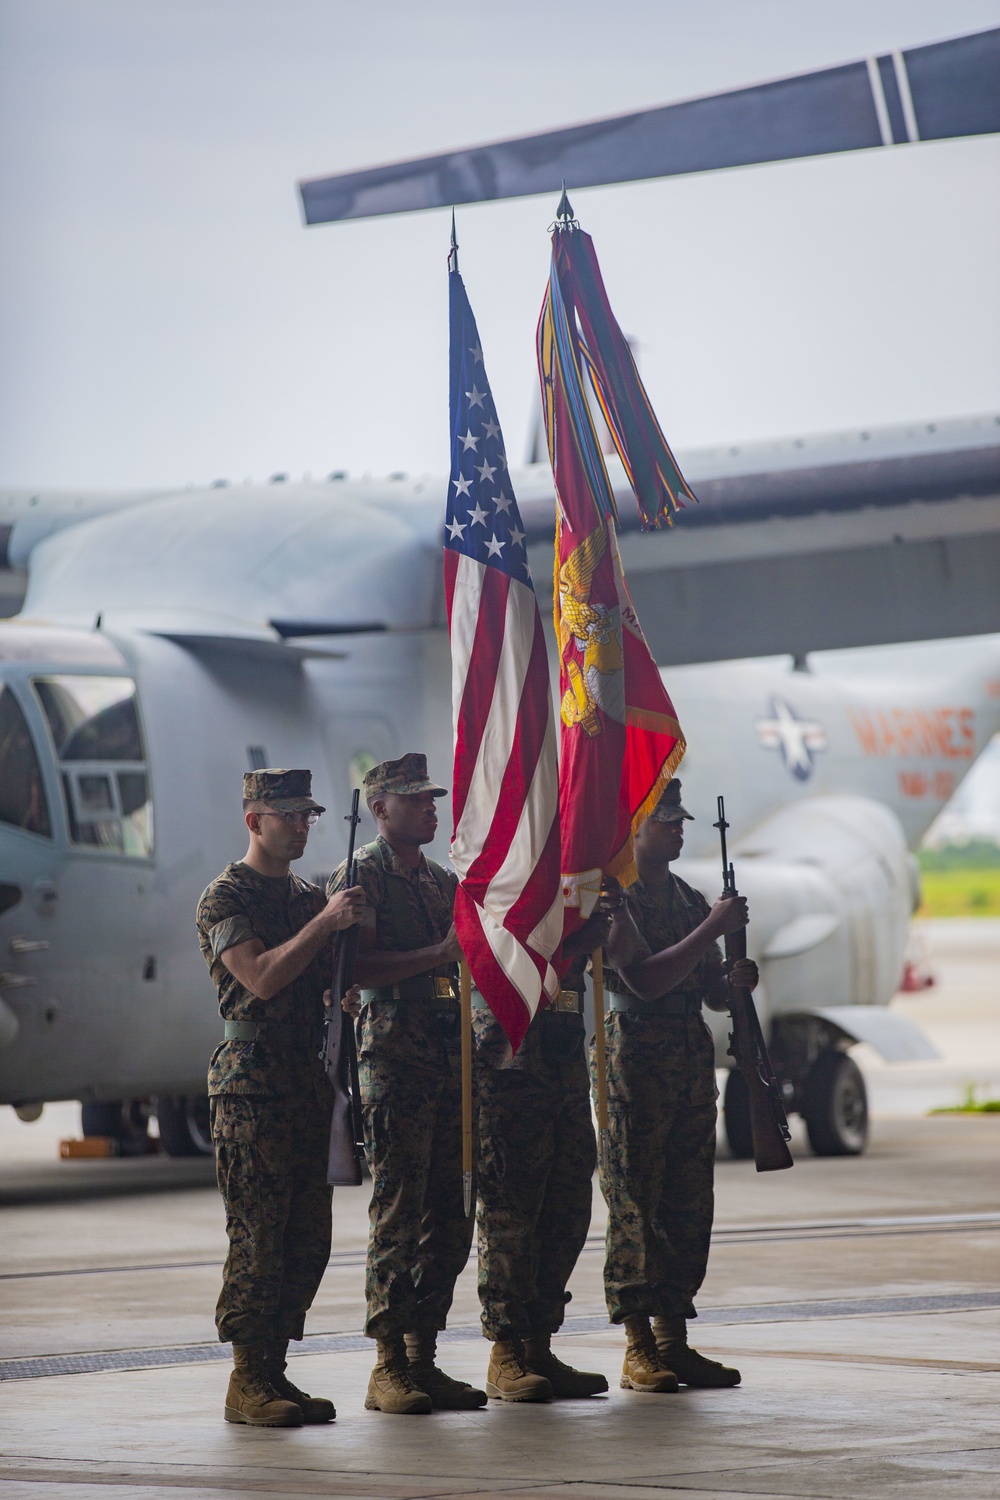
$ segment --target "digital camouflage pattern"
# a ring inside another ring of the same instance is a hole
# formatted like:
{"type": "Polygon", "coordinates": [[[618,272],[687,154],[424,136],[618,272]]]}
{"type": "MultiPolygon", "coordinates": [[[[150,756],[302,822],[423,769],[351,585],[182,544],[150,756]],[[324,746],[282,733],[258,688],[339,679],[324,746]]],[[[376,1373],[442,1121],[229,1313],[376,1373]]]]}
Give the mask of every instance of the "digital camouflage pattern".
{"type": "Polygon", "coordinates": [[[220,1340],[242,1344],[303,1337],[304,1317],[315,1296],[329,1258],[331,1239],[331,1191],[325,1179],[332,1099],[324,1078],[322,1088],[305,1083],[299,1094],[270,1097],[222,1094],[212,1100],[212,1120],[219,1184],[225,1203],[229,1248],[215,1317],[220,1340]]]}
{"type": "MultiPolygon", "coordinates": [[[[434,871],[422,853],[416,871],[409,869],[398,857],[385,839],[379,835],[374,842],[360,847],[356,852],[358,884],[362,889],[368,908],[362,925],[368,930],[373,948],[382,951],[402,951],[435,944],[444,938],[451,926],[457,878],[452,871],[436,865],[434,871]],[[408,932],[400,932],[389,890],[389,879],[398,882],[396,897],[405,903],[408,932]]],[[[328,881],[327,896],[346,888],[348,870],[344,861],[328,881]]],[[[452,967],[444,966],[428,973],[452,974],[452,967]]]]}
{"type": "MultiPolygon", "coordinates": [[[[479,1145],[478,1280],[484,1334],[493,1341],[550,1334],[561,1328],[568,1299],[567,1284],[586,1239],[591,1217],[593,1175],[597,1154],[588,1087],[583,1015],[540,1012],[534,1019],[513,1059],[502,1029],[488,1010],[476,1008],[473,1012],[480,1111],[479,1145]]],[[[573,978],[567,976],[566,987],[575,987],[573,978]]]]}
{"type": "Polygon", "coordinates": [[[225,1094],[277,1095],[298,1092],[305,1077],[319,1081],[323,1076],[318,1037],[323,1021],[322,993],[329,983],[332,966],[332,945],[324,947],[297,979],[266,1002],[245,989],[226,967],[221,956],[228,948],[257,937],[268,950],[284,945],[326,905],[322,890],[291,873],[284,877],[266,877],[241,861],[231,864],[204,892],[197,907],[197,924],[200,946],[219,994],[219,1008],[222,1019],[258,1022],[277,1022],[302,1028],[302,1044],[265,1037],[254,1042],[222,1041],[211,1058],[208,1080],[209,1096],[225,1094]]]}
{"type": "MultiPolygon", "coordinates": [[[[715,997],[725,989],[721,952],[714,944],[690,976],[670,994],[690,996],[691,1009],[682,1017],[609,1012],[604,1019],[607,1053],[609,1132],[599,1181],[609,1208],[605,1271],[606,1300],[612,1323],[643,1315],[696,1317],[693,1300],[705,1277],[714,1209],[713,1177],[717,1115],[714,1042],[701,1014],[698,997],[715,997]]],[[[638,881],[626,893],[635,920],[652,953],[674,945],[702,922],[710,909],[704,898],[676,876],[668,875],[664,887],[648,888],[638,881]]],[[[627,984],[613,971],[606,971],[607,988],[627,991],[627,984]]]]}
{"type": "Polygon", "coordinates": [[[296,1028],[300,1035],[284,1033],[252,1042],[222,1042],[213,1055],[208,1073],[218,1180],[225,1205],[230,1246],[216,1316],[219,1338],[241,1344],[302,1337],[303,1322],[328,1261],[331,1238],[331,1194],[326,1178],[332,1094],[317,1054],[323,1012],[322,995],[330,973],[331,951],[326,946],[297,980],[266,1002],[245,989],[227,969],[221,956],[232,946],[256,937],[269,949],[283,945],[325,907],[322,891],[296,876],[266,877],[237,861],[206,889],[197,908],[199,942],[219,992],[219,1008],[224,1019],[259,1022],[276,1021],[296,1028]]]}
{"type": "Polygon", "coordinates": [[[693,815],[681,804],[681,782],[676,778],[672,778],[661,795],[655,807],[649,815],[652,821],[667,822],[686,820],[693,820],[693,815]]]}
{"type": "MultiPolygon", "coordinates": [[[[406,1332],[421,1333],[444,1329],[458,1276],[467,1264],[474,1226],[473,1216],[465,1217],[462,1184],[461,1075],[457,1015],[452,1026],[438,1036],[440,1059],[437,1067],[402,1068],[396,1059],[384,1063],[372,1049],[359,1055],[366,1153],[373,1184],[366,1272],[366,1335],[379,1339],[393,1339],[406,1332]]],[[[426,1002],[389,1002],[398,1008],[426,1006],[426,1002]]],[[[428,1032],[439,1024],[432,1010],[426,1019],[428,1032]]]]}
{"type": "MultiPolygon", "coordinates": [[[[467,1261],[474,1225],[464,1214],[462,1180],[460,1031],[457,1002],[444,999],[397,1000],[377,998],[364,1006],[357,1025],[359,1072],[367,1158],[373,1181],[366,1277],[367,1314],[365,1332],[372,1338],[391,1339],[404,1333],[427,1332],[444,1328],[457,1278],[467,1261]]],[[[358,879],[368,906],[364,923],[374,950],[400,952],[440,943],[451,927],[456,877],[449,871],[434,872],[422,856],[416,872],[405,867],[382,837],[357,851],[358,879]]],[[[343,864],[329,881],[329,894],[345,887],[348,872],[343,864]]],[[[452,977],[454,966],[445,965],[426,973],[452,977]]]]}
{"type": "MultiPolygon", "coordinates": [[[[627,891],[627,901],[638,930],[648,945],[650,953],[656,953],[674,945],[703,922],[711,909],[703,895],[677,876],[669,872],[663,886],[647,887],[638,879],[627,891]]],[[[671,991],[672,995],[688,994],[714,997],[727,992],[722,954],[718,944],[713,944],[688,976],[671,991]]],[[[628,983],[610,966],[604,972],[605,989],[631,993],[628,983]]]]}
{"type": "Polygon", "coordinates": [[[321,813],[327,810],[311,798],[311,771],[302,769],[267,768],[244,772],[243,797],[245,801],[265,802],[276,811],[314,811],[321,813]]]}
{"type": "Polygon", "coordinates": [[[399,759],[382,762],[369,770],[363,780],[363,788],[366,799],[370,802],[375,796],[385,794],[410,795],[429,792],[435,797],[448,795],[445,788],[431,781],[428,775],[426,755],[420,753],[408,753],[399,759]]]}

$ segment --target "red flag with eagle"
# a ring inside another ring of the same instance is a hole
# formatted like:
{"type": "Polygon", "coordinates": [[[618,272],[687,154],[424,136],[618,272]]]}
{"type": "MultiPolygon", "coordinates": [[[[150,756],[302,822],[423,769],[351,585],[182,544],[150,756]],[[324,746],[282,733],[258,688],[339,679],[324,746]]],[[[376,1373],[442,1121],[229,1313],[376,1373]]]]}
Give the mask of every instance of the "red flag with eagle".
{"type": "Polygon", "coordinates": [[[617,545],[615,501],[585,384],[590,382],[638,501],[644,529],[659,525],[693,496],[677,466],[654,415],[627,342],[611,312],[591,239],[579,229],[564,193],[554,231],[551,275],[539,322],[537,340],[545,424],[557,496],[554,609],[560,664],[561,743],[559,785],[565,935],[575,930],[591,915],[606,873],[627,887],[636,877],[632,836],[653,808],[684,754],[685,744],[675,712],[645,640],[626,584],[617,545]]]}

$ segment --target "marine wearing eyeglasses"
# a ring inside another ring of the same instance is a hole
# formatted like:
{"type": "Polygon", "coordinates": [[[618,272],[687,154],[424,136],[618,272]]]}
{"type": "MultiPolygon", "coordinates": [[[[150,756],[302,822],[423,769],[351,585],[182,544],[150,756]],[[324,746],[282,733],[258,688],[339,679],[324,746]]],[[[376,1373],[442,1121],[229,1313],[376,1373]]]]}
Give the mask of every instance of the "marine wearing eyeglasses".
{"type": "Polygon", "coordinates": [[[328,900],[320,889],[291,872],[289,865],[303,855],[310,830],[325,809],[312,798],[309,770],[264,769],[245,774],[243,808],[250,843],[244,858],[231,864],[203,893],[196,913],[200,945],[218,990],[224,1037],[212,1057],[208,1077],[220,1188],[225,1202],[230,1247],[215,1317],[220,1339],[234,1345],[234,1369],[225,1403],[225,1420],[253,1425],[290,1426],[333,1420],[333,1403],[299,1391],[284,1375],[288,1340],[302,1339],[305,1319],[330,1255],[331,1196],[326,1173],[332,1095],[319,1058],[325,985],[331,969],[331,937],[358,920],[364,903],[359,888],[344,890],[328,900]]]}

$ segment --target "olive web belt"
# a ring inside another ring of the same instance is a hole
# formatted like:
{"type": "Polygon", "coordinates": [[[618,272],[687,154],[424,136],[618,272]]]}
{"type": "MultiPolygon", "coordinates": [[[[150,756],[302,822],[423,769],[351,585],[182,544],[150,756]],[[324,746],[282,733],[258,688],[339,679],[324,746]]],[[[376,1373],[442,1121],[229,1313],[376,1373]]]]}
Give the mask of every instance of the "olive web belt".
{"type": "Polygon", "coordinates": [[[374,988],[361,988],[361,1004],[366,1005],[374,1000],[437,1001],[455,1001],[455,993],[453,980],[446,976],[422,975],[390,985],[374,988]]]}
{"type": "MultiPolygon", "coordinates": [[[[580,1014],[582,1009],[582,997],[577,991],[564,989],[560,991],[554,999],[549,1001],[541,1014],[564,1013],[580,1014]]],[[[472,1002],[473,1008],[482,1009],[489,1009],[487,999],[475,988],[472,993],[472,1002]]]]}
{"type": "Polygon", "coordinates": [[[608,990],[606,994],[607,1008],[613,1012],[634,1014],[650,1017],[682,1017],[700,1010],[702,1002],[701,993],[696,993],[663,996],[652,1000],[644,1000],[633,994],[608,990]]]}
{"type": "Polygon", "coordinates": [[[253,1022],[226,1019],[224,1023],[224,1040],[249,1042],[264,1041],[290,1044],[305,1047],[319,1046],[322,1036],[322,1027],[298,1023],[283,1023],[275,1021],[253,1022]]]}

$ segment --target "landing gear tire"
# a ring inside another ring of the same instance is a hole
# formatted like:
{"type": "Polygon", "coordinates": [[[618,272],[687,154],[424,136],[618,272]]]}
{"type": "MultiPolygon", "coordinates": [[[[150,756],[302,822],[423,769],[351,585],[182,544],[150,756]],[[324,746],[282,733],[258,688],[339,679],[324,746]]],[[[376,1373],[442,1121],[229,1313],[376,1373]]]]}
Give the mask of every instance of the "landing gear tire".
{"type": "Polygon", "coordinates": [[[86,1103],[81,1104],[81,1124],[82,1134],[86,1137],[100,1136],[118,1139],[123,1133],[123,1106],[121,1100],[112,1102],[86,1103]]]}
{"type": "Polygon", "coordinates": [[[810,1144],[816,1156],[859,1155],[864,1151],[868,1133],[868,1110],[866,1090],[862,1075],[854,1061],[843,1052],[828,1050],[821,1053],[810,1070],[804,1085],[802,1110],[810,1144]]]}
{"type": "Polygon", "coordinates": [[[148,1100],[135,1099],[81,1103],[81,1129],[84,1137],[108,1137],[116,1143],[116,1154],[125,1157],[142,1156],[155,1149],[155,1143],[150,1140],[148,1129],[150,1109],[148,1100]]]}
{"type": "Polygon", "coordinates": [[[162,1149],[170,1157],[188,1157],[211,1156],[214,1151],[210,1125],[209,1102],[207,1096],[175,1096],[156,1099],[156,1112],[162,1149]]]}
{"type": "Polygon", "coordinates": [[[745,1080],[738,1069],[734,1068],[728,1072],[725,1088],[723,1109],[725,1135],[732,1157],[742,1160],[753,1159],[754,1154],[749,1103],[749,1094],[745,1080]]]}

